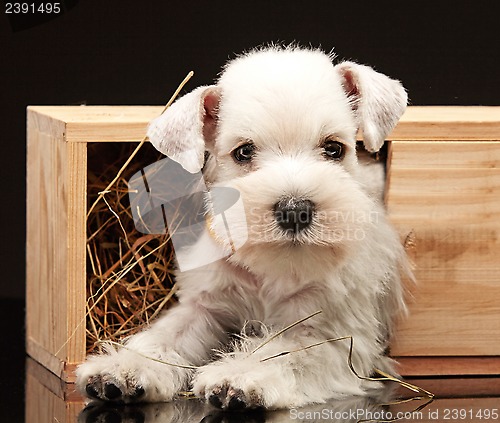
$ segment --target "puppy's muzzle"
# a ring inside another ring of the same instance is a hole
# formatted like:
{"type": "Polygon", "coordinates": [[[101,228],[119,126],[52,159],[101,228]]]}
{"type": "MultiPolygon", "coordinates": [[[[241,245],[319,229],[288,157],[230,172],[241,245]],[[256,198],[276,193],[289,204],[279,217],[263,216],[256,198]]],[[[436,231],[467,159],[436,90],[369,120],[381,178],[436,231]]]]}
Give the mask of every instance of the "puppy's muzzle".
{"type": "Polygon", "coordinates": [[[293,197],[284,197],[274,205],[274,212],[275,218],[280,227],[287,232],[295,234],[307,228],[312,222],[314,211],[314,204],[312,201],[305,199],[300,199],[293,197]]]}

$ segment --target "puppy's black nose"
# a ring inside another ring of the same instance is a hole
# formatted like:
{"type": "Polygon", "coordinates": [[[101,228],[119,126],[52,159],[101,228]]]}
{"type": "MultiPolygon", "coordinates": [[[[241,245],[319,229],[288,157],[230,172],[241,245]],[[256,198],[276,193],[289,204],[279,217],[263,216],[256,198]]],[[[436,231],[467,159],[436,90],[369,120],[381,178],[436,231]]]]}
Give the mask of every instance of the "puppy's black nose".
{"type": "Polygon", "coordinates": [[[310,225],[314,211],[314,203],[306,199],[299,199],[292,197],[281,198],[279,202],[275,204],[274,209],[275,219],[283,230],[298,233],[310,225]]]}

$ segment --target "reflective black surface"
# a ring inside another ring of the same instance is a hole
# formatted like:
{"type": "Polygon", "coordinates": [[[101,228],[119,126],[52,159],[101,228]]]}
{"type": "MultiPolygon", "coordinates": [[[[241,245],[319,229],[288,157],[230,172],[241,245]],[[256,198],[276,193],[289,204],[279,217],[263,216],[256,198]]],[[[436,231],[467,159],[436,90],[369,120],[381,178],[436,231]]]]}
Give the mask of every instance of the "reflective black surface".
{"type": "Polygon", "coordinates": [[[272,411],[258,410],[231,413],[214,410],[196,400],[181,400],[166,404],[156,404],[129,406],[115,406],[103,404],[90,404],[79,413],[77,421],[81,423],[99,423],[103,422],[136,423],[255,423],[316,422],[327,421],[341,423],[402,421],[440,422],[453,421],[472,422],[489,421],[494,422],[499,420],[499,412],[500,402],[498,398],[486,397],[484,398],[470,398],[438,399],[432,402],[420,400],[388,405],[381,404],[374,399],[354,398],[306,407],[299,409],[272,411]]]}
{"type": "Polygon", "coordinates": [[[24,314],[25,306],[23,300],[15,299],[4,299],[0,298],[0,309],[3,317],[2,332],[0,339],[0,411],[1,421],[18,422],[24,421],[24,397],[25,375],[25,347],[24,314]]]}

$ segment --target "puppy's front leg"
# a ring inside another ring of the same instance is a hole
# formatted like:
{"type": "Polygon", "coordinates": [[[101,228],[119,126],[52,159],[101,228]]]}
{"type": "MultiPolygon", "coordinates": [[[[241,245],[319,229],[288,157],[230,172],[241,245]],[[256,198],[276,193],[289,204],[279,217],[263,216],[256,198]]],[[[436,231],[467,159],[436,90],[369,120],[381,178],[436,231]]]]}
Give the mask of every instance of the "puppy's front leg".
{"type": "MultiPolygon", "coordinates": [[[[246,338],[237,348],[235,352],[224,356],[218,361],[199,368],[193,382],[193,389],[196,395],[205,399],[217,408],[236,409],[263,407],[272,409],[300,407],[310,403],[320,403],[332,398],[341,398],[352,395],[366,395],[367,383],[355,377],[348,365],[348,343],[334,345],[326,343],[316,347],[305,350],[304,347],[324,341],[316,336],[280,336],[256,351],[254,350],[263,342],[262,338],[246,338]]],[[[354,357],[355,362],[360,363],[359,357],[354,357]]]]}
{"type": "Polygon", "coordinates": [[[190,301],[176,306],[148,328],[130,338],[121,349],[108,348],[105,354],[90,356],[77,370],[77,386],[80,391],[90,397],[104,400],[125,402],[144,401],[167,401],[172,399],[178,392],[187,388],[194,367],[206,362],[212,348],[216,347],[227,335],[214,314],[197,302],[190,301]]]}

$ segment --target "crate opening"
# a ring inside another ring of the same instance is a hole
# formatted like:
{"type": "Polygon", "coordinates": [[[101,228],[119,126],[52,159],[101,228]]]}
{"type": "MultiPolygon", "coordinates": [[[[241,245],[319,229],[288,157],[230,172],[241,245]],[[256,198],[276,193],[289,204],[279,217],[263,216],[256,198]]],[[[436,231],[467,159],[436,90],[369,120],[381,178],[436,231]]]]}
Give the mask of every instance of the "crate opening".
{"type": "MultiPolygon", "coordinates": [[[[168,233],[158,234],[146,234],[137,230],[131,213],[127,183],[131,177],[145,167],[163,158],[149,143],[145,143],[123,172],[117,181],[97,204],[88,216],[87,223],[87,265],[86,344],[87,352],[94,351],[103,340],[118,341],[133,334],[156,317],[160,312],[175,302],[173,273],[174,259],[173,250],[168,233]]],[[[87,152],[89,165],[87,174],[88,190],[87,211],[115,177],[137,146],[134,142],[89,143],[87,152]]]]}

